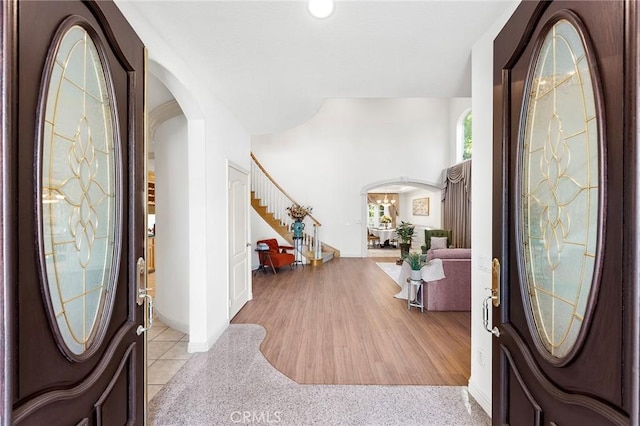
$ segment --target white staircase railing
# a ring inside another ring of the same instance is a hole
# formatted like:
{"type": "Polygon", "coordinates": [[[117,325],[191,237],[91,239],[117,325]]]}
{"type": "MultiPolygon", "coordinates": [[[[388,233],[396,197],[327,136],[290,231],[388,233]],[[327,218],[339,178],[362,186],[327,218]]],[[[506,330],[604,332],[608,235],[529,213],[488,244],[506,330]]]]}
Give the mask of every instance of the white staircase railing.
{"type": "MultiPolygon", "coordinates": [[[[289,230],[291,230],[291,226],[294,221],[288,214],[286,209],[294,204],[302,205],[296,201],[278,185],[270,175],[259,162],[252,152],[251,155],[251,189],[254,193],[255,197],[261,200],[261,205],[266,206],[269,213],[273,214],[274,218],[289,230]]],[[[314,254],[314,259],[321,259],[322,255],[321,242],[319,236],[319,231],[321,224],[310,214],[304,218],[305,227],[302,238],[302,243],[303,247],[308,247],[314,254]],[[309,232],[312,228],[313,232],[309,232]]]]}

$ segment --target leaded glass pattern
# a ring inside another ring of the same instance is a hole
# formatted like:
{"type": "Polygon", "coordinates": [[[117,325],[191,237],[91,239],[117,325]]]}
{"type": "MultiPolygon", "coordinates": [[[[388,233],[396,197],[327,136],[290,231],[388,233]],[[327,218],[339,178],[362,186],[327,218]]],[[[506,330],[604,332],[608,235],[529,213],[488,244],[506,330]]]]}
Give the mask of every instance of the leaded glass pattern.
{"type": "Polygon", "coordinates": [[[42,233],[46,278],[54,316],[64,344],[71,353],[79,355],[88,350],[96,333],[112,278],[116,231],[115,156],[114,134],[110,99],[105,75],[98,51],[88,32],[82,26],[74,25],[66,32],[60,41],[50,75],[46,99],[41,147],[42,193],[42,233]]]}
{"type": "Polygon", "coordinates": [[[536,61],[529,87],[521,161],[522,179],[520,183],[521,241],[520,253],[527,292],[538,337],[545,349],[555,358],[566,357],[574,346],[583,325],[588,300],[594,276],[599,218],[599,162],[598,119],[588,58],[582,38],[573,24],[566,20],[559,20],[546,36],[536,61]]]}

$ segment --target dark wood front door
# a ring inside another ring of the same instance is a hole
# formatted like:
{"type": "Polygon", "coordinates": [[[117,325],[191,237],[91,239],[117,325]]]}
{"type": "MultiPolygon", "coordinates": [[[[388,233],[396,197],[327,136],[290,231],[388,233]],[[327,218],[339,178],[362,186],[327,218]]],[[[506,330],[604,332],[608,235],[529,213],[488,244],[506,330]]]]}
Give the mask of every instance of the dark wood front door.
{"type": "Polygon", "coordinates": [[[493,322],[499,333],[493,343],[493,425],[638,425],[638,345],[638,216],[637,100],[638,10],[635,1],[527,2],[523,1],[494,42],[494,255],[501,263],[499,307],[493,309],[493,322]]]}
{"type": "Polygon", "coordinates": [[[3,271],[5,326],[4,421],[29,425],[58,424],[144,424],[144,337],[135,332],[142,322],[143,308],[136,303],[137,259],[144,254],[144,218],[143,121],[144,109],[144,47],[113,2],[85,2],[74,1],[2,1],[3,42],[2,47],[2,111],[3,271]]]}

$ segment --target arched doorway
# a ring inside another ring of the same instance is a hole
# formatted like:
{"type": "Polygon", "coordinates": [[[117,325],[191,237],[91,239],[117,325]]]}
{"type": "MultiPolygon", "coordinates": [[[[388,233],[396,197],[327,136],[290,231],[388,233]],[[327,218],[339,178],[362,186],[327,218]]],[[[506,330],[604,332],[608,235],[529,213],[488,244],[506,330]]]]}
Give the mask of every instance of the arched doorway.
{"type": "Polygon", "coordinates": [[[414,237],[412,241],[412,250],[420,250],[420,246],[424,243],[424,230],[441,227],[441,189],[438,184],[417,179],[404,178],[402,179],[377,182],[364,186],[361,192],[362,200],[362,215],[363,233],[365,237],[362,242],[362,257],[399,257],[399,249],[389,237],[397,238],[393,230],[401,222],[409,222],[415,226],[414,237]],[[377,247],[376,241],[371,244],[370,233],[380,237],[378,243],[382,248],[377,247]],[[387,220],[391,219],[390,225],[383,225],[384,216],[387,220]]]}

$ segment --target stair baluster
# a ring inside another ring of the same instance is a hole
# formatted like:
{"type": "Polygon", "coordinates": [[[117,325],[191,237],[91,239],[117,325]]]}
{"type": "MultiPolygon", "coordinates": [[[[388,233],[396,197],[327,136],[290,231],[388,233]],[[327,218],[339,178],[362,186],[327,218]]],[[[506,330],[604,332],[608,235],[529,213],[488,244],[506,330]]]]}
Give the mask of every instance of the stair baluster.
{"type": "MultiPolygon", "coordinates": [[[[293,221],[289,216],[286,208],[294,204],[300,205],[275,182],[258,161],[252,152],[251,172],[252,206],[281,236],[291,244],[293,244],[291,225],[293,221]],[[263,217],[263,213],[273,219],[263,217]]],[[[302,242],[303,246],[311,250],[303,250],[303,255],[314,265],[320,264],[334,257],[339,257],[339,251],[325,244],[324,245],[325,253],[319,237],[319,229],[321,225],[311,214],[305,218],[305,229],[302,242]],[[313,232],[309,233],[310,228],[313,227],[313,232]]]]}

